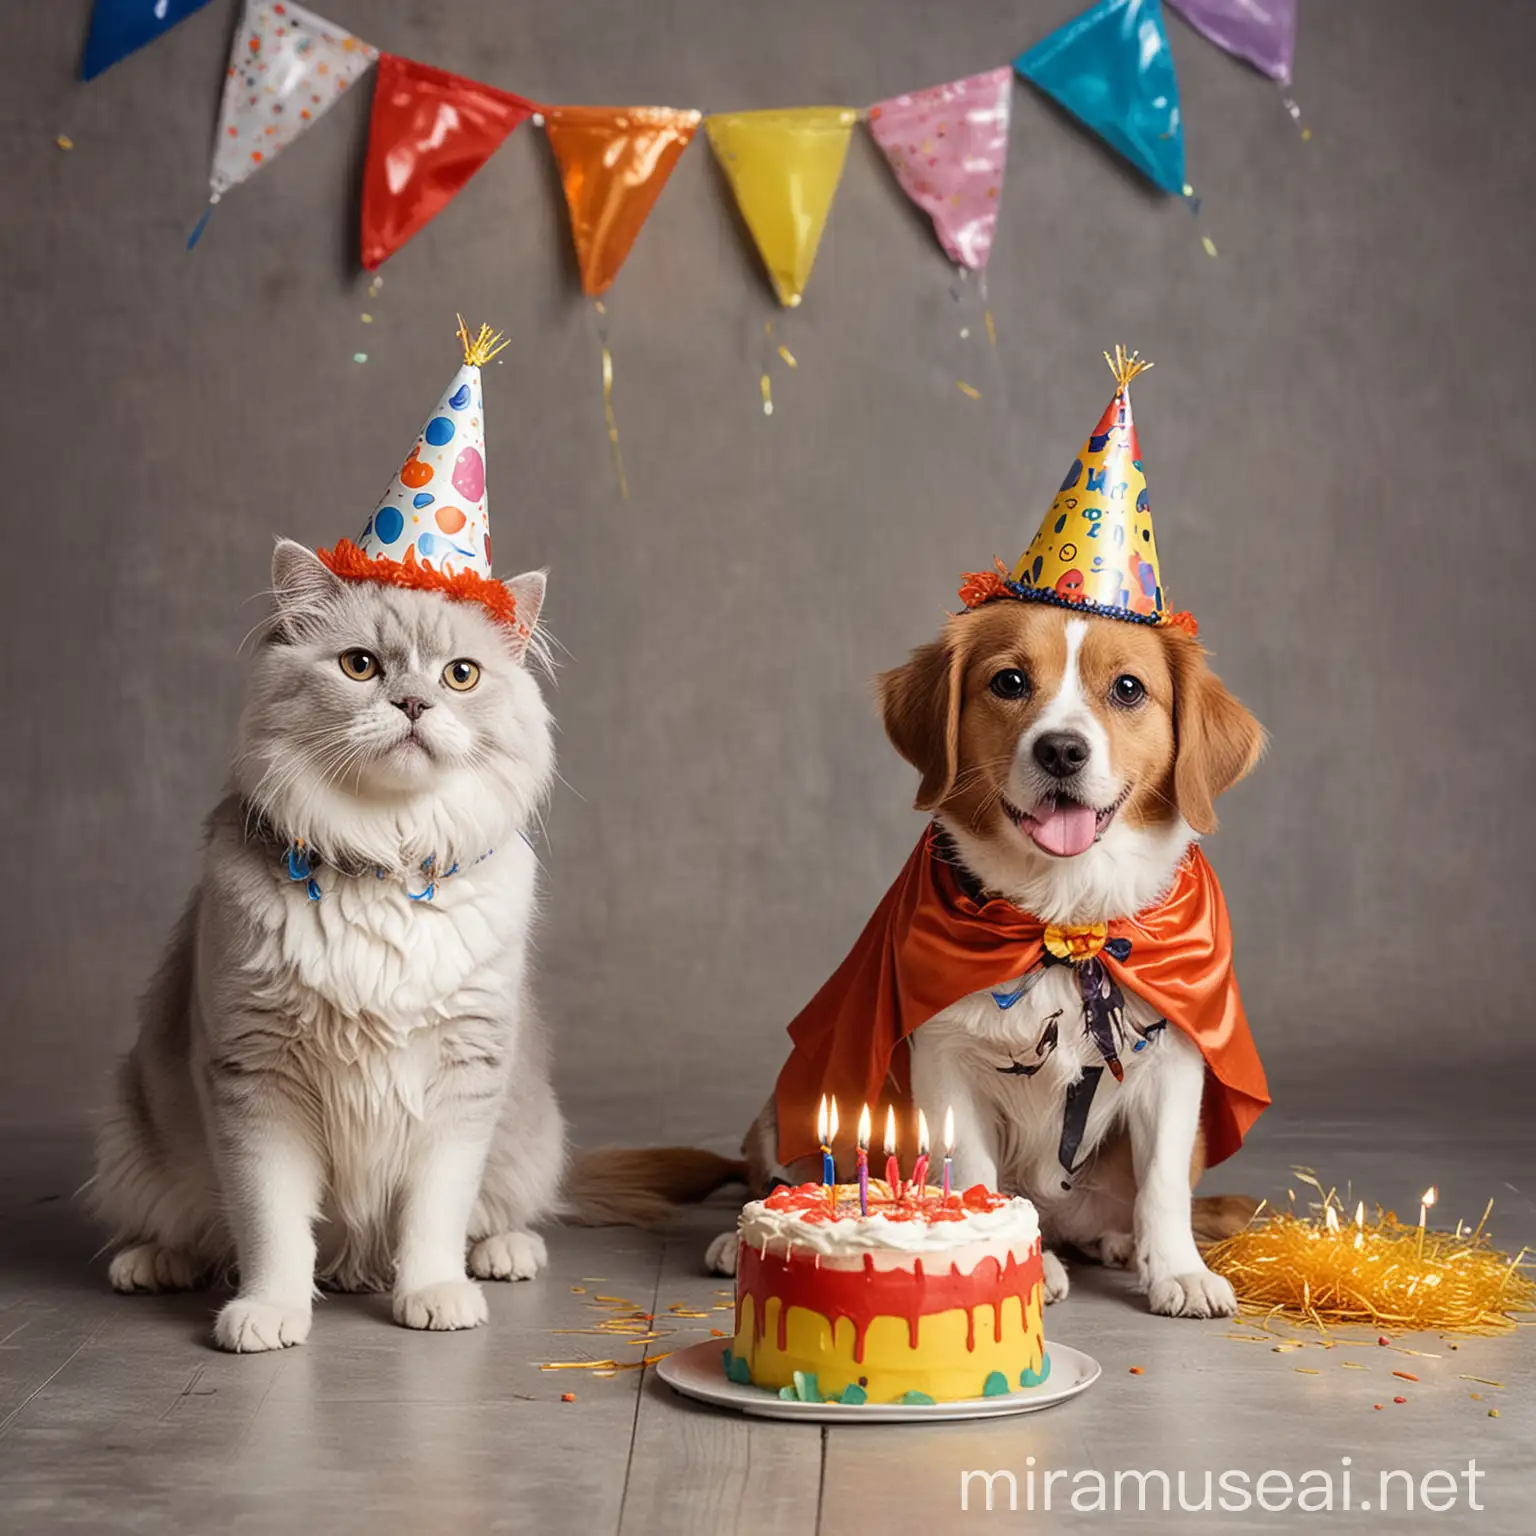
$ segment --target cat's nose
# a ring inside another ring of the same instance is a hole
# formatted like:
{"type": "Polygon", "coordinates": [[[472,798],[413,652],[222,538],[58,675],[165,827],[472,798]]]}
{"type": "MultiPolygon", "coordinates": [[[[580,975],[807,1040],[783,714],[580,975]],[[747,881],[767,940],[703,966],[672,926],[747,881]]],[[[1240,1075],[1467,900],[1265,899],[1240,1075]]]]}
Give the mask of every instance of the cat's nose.
{"type": "Polygon", "coordinates": [[[409,720],[416,722],[424,712],[432,706],[430,701],[419,696],[407,696],[402,698],[391,700],[392,704],[406,714],[409,720]]]}

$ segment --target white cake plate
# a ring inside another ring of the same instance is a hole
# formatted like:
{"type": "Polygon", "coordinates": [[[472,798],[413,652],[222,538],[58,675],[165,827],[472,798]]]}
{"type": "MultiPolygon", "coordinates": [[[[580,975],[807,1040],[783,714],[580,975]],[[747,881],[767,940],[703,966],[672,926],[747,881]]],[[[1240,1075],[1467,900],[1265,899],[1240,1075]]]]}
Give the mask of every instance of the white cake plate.
{"type": "Polygon", "coordinates": [[[712,1339],[672,1353],[655,1368],[663,1381],[680,1394],[756,1417],[831,1423],[908,1423],[989,1418],[1029,1413],[1062,1402],[1086,1390],[1101,1375],[1101,1367],[1092,1357],[1069,1346],[1046,1343],[1052,1371],[1042,1385],[1001,1395],[958,1401],[913,1404],[809,1402],[782,1399],[773,1391],[731,1381],[726,1377],[721,1356],[729,1344],[712,1339]]]}

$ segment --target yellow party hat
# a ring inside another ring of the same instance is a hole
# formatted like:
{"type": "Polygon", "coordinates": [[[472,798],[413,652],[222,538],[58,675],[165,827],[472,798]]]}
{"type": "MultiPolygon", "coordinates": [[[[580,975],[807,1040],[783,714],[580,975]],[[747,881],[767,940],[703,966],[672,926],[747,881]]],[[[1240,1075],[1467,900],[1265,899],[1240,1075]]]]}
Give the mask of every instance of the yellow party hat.
{"type": "Polygon", "coordinates": [[[985,574],[968,577],[960,595],[969,607],[1002,595],[1045,602],[1136,622],[1158,624],[1174,622],[1163,588],[1146,482],[1129,395],[1129,383],[1152,365],[1118,346],[1113,356],[1104,353],[1116,380],[1116,391],[1094,430],[1074,460],[1042,524],[1025,552],[1006,576],[985,574]]]}

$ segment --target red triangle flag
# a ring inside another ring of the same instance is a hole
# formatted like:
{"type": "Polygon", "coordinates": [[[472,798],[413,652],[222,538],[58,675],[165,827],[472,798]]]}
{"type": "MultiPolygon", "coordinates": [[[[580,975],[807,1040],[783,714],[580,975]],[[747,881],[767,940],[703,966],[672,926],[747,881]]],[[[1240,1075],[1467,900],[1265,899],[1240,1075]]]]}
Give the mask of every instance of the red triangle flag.
{"type": "Polygon", "coordinates": [[[520,123],[538,108],[523,98],[396,55],[380,54],[373,103],[362,197],[361,256],[365,269],[376,268],[437,215],[520,123]]]}

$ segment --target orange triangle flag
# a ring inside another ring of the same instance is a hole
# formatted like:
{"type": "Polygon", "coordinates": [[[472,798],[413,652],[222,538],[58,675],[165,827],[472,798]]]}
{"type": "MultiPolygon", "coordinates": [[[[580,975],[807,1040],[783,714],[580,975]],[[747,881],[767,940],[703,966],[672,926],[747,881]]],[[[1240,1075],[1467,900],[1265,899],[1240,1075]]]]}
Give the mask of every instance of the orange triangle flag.
{"type": "Polygon", "coordinates": [[[547,107],[545,128],[558,164],[567,201],[583,291],[590,296],[602,295],[611,285],[683,150],[691,139],[702,117],[699,112],[659,107],[547,107]]]}

